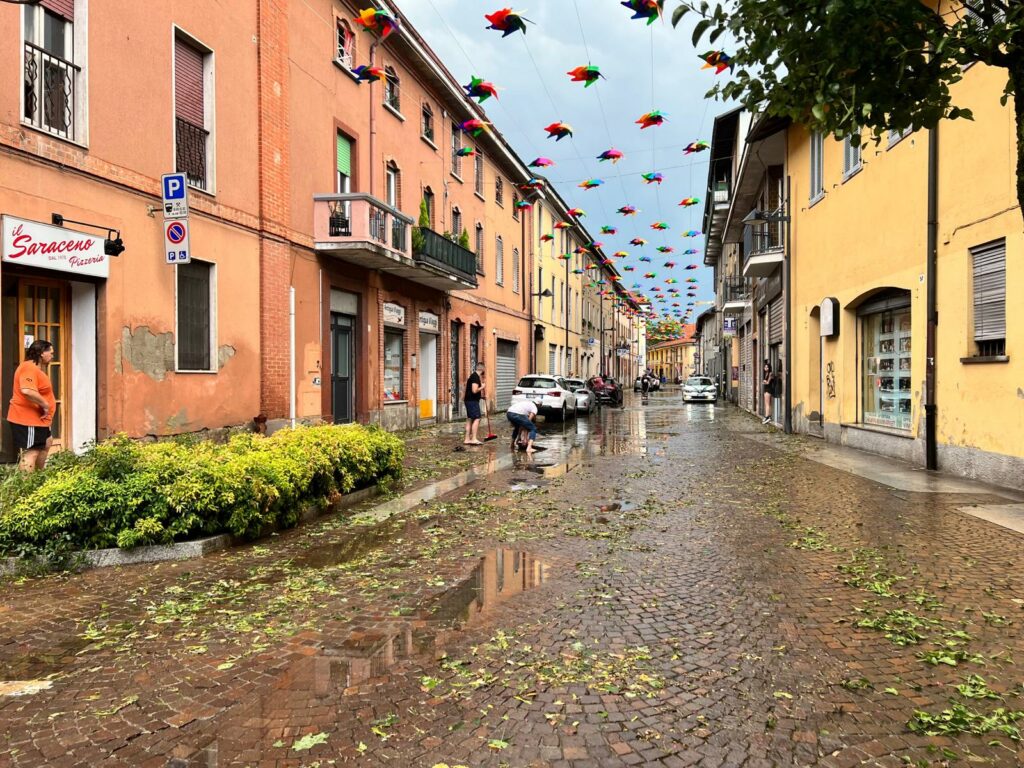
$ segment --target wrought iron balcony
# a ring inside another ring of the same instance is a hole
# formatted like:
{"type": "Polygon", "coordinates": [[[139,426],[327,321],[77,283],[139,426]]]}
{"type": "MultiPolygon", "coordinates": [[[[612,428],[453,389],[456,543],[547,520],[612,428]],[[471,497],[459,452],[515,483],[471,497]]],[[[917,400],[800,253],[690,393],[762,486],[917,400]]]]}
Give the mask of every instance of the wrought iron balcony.
{"type": "Polygon", "coordinates": [[[207,173],[208,131],[180,117],[176,117],[176,170],[185,173],[189,184],[203,190],[207,189],[208,183],[207,173]]]}
{"type": "Polygon", "coordinates": [[[476,255],[467,249],[428,228],[420,227],[419,230],[423,237],[423,245],[420,252],[414,253],[413,257],[417,263],[427,264],[456,274],[464,281],[477,285],[476,270],[476,255]]]}
{"type": "Polygon", "coordinates": [[[367,194],[357,193],[314,195],[314,246],[317,251],[354,264],[388,273],[441,290],[458,290],[477,287],[475,272],[475,255],[429,230],[424,230],[425,237],[433,235],[446,243],[422,248],[426,252],[414,255],[411,240],[412,219],[389,205],[367,194]]]}
{"type": "Polygon", "coordinates": [[[751,303],[752,292],[749,279],[743,277],[725,277],[722,282],[721,303],[722,312],[726,315],[740,315],[751,303]]]}
{"type": "Polygon", "coordinates": [[[784,241],[781,224],[772,224],[746,227],[744,233],[744,257],[743,276],[748,277],[770,277],[784,260],[784,241]]]}
{"type": "Polygon", "coordinates": [[[81,70],[78,66],[57,56],[29,42],[24,43],[24,120],[34,127],[68,139],[75,139],[76,80],[81,70]]]}

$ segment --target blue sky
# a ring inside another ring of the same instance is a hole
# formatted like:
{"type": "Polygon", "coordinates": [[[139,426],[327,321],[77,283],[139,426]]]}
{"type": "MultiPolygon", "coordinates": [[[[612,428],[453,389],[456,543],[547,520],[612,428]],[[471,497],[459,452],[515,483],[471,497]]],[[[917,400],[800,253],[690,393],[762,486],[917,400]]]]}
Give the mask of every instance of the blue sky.
{"type": "MultiPolygon", "coordinates": [[[[683,147],[694,140],[710,140],[714,117],[728,109],[728,104],[703,98],[717,76],[705,68],[691,42],[691,21],[674,30],[667,18],[648,26],[615,0],[529,0],[510,6],[532,21],[525,36],[517,32],[504,39],[499,31],[488,30],[484,15],[508,6],[501,0],[401,0],[398,5],[462,84],[474,74],[498,86],[498,101],[492,98],[483,103],[489,118],[527,163],[539,155],[551,158],[556,165],[541,171],[569,204],[586,210],[585,225],[609,254],[623,249],[631,254],[616,265],[633,265],[637,270],[621,273],[627,289],[638,283],[653,300],[652,287],[673,276],[685,299],[685,278],[695,276],[699,279],[698,302],[712,299],[711,270],[703,267],[704,237],[682,238],[683,231],[701,230],[709,152],[684,156],[683,147]],[[587,63],[599,66],[604,78],[588,88],[570,81],[567,71],[587,63]],[[574,136],[558,142],[547,138],[543,127],[558,120],[571,124],[574,136]],[[664,125],[641,130],[634,121],[654,109],[667,115],[664,125]],[[617,164],[597,161],[596,156],[612,147],[625,153],[617,164]],[[663,173],[663,184],[645,184],[639,174],[655,171],[663,173]],[[601,178],[605,184],[589,191],[576,186],[589,178],[601,178]],[[685,197],[700,197],[701,204],[686,209],[677,205],[685,197]],[[628,203],[641,212],[628,218],[615,212],[628,203]],[[617,235],[599,235],[602,224],[618,227],[617,235]],[[669,229],[660,233],[649,226],[656,221],[668,223],[669,229]],[[645,247],[630,246],[629,241],[638,236],[648,241],[645,247]],[[662,244],[676,250],[664,255],[655,249],[662,244]],[[644,272],[656,272],[658,280],[643,280],[644,272]],[[686,271],[685,264],[701,264],[698,270],[686,271]],[[683,255],[688,248],[701,249],[697,255],[683,255]],[[665,261],[676,261],[676,268],[664,268],[665,261]]],[[[654,303],[655,308],[667,313],[670,304],[654,303]]],[[[673,9],[675,0],[667,0],[666,11],[673,9]]]]}

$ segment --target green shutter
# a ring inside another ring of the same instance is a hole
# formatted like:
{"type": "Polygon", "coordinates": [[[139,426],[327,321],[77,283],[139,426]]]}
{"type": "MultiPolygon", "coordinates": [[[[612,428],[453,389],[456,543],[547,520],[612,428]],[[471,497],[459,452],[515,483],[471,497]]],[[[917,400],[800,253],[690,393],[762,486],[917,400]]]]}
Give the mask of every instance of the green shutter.
{"type": "Polygon", "coordinates": [[[337,171],[351,178],[351,142],[345,137],[340,132],[337,136],[337,147],[336,151],[337,161],[337,171]]]}

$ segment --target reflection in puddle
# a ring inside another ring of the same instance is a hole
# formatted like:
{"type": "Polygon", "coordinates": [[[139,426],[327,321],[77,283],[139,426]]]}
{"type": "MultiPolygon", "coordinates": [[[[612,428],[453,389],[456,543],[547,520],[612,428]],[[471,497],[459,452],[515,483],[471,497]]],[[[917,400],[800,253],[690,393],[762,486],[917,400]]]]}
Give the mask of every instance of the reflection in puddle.
{"type": "Polygon", "coordinates": [[[600,512],[608,513],[617,512],[629,512],[635,510],[637,507],[636,503],[629,501],[615,501],[602,504],[598,507],[600,512]]]}

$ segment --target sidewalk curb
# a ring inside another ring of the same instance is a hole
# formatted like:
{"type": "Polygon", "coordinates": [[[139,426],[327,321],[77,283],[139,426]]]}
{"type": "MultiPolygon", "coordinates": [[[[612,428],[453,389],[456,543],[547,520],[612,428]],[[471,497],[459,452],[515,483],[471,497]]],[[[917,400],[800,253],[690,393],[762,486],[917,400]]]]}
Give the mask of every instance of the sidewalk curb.
{"type": "MultiPolygon", "coordinates": [[[[194,559],[243,543],[248,543],[229,534],[219,534],[213,536],[166,545],[141,546],[131,549],[110,548],[106,549],[77,551],[71,557],[82,560],[82,569],[100,568],[194,559]]],[[[313,521],[321,517],[352,507],[378,495],[381,489],[376,485],[343,495],[333,502],[318,505],[309,503],[299,513],[299,525],[313,521]]],[[[23,557],[0,558],[0,576],[15,576],[23,564],[23,557]]]]}

